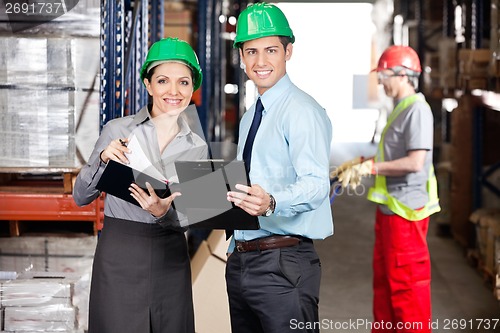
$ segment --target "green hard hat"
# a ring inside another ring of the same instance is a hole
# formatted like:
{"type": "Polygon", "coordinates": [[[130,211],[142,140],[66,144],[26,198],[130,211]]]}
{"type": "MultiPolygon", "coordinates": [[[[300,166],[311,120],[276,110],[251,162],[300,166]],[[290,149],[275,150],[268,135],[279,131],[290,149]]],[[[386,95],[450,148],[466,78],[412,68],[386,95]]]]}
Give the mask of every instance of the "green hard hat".
{"type": "Polygon", "coordinates": [[[237,49],[243,43],[247,41],[263,37],[276,36],[285,36],[291,38],[292,44],[295,40],[295,38],[284,13],[276,6],[268,3],[260,2],[251,5],[241,12],[238,18],[236,30],[236,35],[233,46],[237,49]]]}
{"type": "Polygon", "coordinates": [[[148,67],[155,62],[160,61],[176,60],[184,63],[193,70],[193,87],[194,91],[200,87],[202,80],[202,71],[199,64],[197,56],[191,46],[185,41],[175,38],[169,38],[171,37],[159,40],[152,45],[149,50],[145,61],[140,71],[140,79],[143,81],[148,71],[148,67]]]}

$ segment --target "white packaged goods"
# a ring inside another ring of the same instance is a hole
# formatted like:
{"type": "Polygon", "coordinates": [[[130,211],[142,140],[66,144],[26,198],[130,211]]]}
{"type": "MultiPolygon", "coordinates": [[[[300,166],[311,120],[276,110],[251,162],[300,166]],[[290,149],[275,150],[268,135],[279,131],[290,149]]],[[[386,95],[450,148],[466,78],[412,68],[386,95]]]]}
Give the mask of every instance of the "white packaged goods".
{"type": "Polygon", "coordinates": [[[34,331],[38,332],[55,331],[64,332],[75,329],[75,309],[69,306],[54,304],[56,305],[51,305],[36,307],[7,307],[4,311],[4,331],[34,331]]]}
{"type": "Polygon", "coordinates": [[[40,272],[32,272],[20,274],[18,279],[0,283],[0,307],[5,319],[0,324],[0,332],[26,332],[31,331],[56,332],[75,332],[79,330],[83,331],[88,328],[88,300],[90,288],[90,271],[82,276],[71,274],[40,272]]]}
{"type": "Polygon", "coordinates": [[[0,310],[4,315],[3,327],[0,326],[0,332],[50,332],[81,333],[88,328],[88,304],[93,256],[97,242],[97,237],[93,236],[75,237],[58,237],[54,236],[40,237],[28,237],[21,237],[3,238],[0,242],[0,271],[13,273],[14,279],[0,281],[0,310]],[[39,311],[43,318],[34,316],[33,311],[39,311]]]}
{"type": "Polygon", "coordinates": [[[27,280],[14,280],[0,284],[0,289],[2,290],[1,301],[1,307],[24,306],[41,306],[57,304],[71,306],[72,287],[72,283],[59,279],[55,280],[47,279],[42,280],[38,279],[31,279],[27,280]]]}
{"type": "Polygon", "coordinates": [[[87,273],[91,267],[94,253],[97,242],[97,236],[73,237],[30,237],[19,237],[3,238],[0,244],[0,270],[22,273],[27,271],[46,272],[59,272],[80,274],[81,275],[87,273]]]}
{"type": "Polygon", "coordinates": [[[81,157],[89,158],[88,145],[93,145],[98,135],[99,127],[99,82],[97,78],[100,71],[100,44],[99,1],[79,1],[72,10],[58,18],[45,24],[27,24],[28,28],[11,30],[6,27],[9,23],[0,22],[0,154],[0,167],[79,167],[82,163],[81,157]],[[83,132],[82,143],[78,143],[77,128],[85,128],[84,132],[91,128],[91,134],[83,132]]]}
{"type": "Polygon", "coordinates": [[[98,104],[96,98],[87,98],[88,94],[94,95],[92,82],[99,69],[98,48],[100,40],[70,37],[29,37],[25,38],[13,37],[0,37],[0,79],[1,84],[0,97],[0,154],[3,158],[0,162],[0,167],[73,167],[77,165],[76,156],[76,125],[83,108],[94,115],[94,127],[98,128],[98,104]],[[83,101],[91,102],[83,106],[83,101]]]}

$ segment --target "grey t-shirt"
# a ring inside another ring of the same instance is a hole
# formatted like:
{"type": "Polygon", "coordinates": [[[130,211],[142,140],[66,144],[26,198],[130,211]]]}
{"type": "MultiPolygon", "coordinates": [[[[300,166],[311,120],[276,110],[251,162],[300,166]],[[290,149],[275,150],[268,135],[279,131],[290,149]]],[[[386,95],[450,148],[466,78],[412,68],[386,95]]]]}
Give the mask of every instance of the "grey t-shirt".
{"type": "MultiPolygon", "coordinates": [[[[412,150],[427,150],[425,161],[422,170],[418,172],[408,174],[401,177],[386,177],[387,187],[389,194],[393,196],[404,204],[413,209],[417,209],[423,207],[429,201],[426,186],[429,174],[429,170],[432,163],[433,135],[433,114],[423,95],[419,93],[420,98],[400,113],[387,130],[384,140],[384,161],[390,161],[405,157],[412,150]]],[[[382,212],[386,214],[393,214],[385,205],[381,205],[382,212]]],[[[397,106],[399,101],[395,101],[397,106]]]]}

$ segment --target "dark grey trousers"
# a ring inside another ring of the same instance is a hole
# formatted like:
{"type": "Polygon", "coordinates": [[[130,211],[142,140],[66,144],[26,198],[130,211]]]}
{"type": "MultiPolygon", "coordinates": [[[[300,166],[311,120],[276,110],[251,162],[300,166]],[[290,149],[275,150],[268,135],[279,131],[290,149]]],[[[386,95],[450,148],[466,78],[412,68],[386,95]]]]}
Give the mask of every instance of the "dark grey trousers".
{"type": "Polygon", "coordinates": [[[101,235],[99,239],[94,259],[91,286],[89,312],[89,333],[172,333],[183,332],[194,333],[194,316],[192,296],[190,265],[185,237],[183,233],[169,230],[155,224],[147,224],[106,217],[101,235]]]}
{"type": "Polygon", "coordinates": [[[319,332],[318,308],[321,273],[321,267],[319,258],[314,248],[314,244],[310,241],[303,241],[297,246],[278,249],[242,253],[234,252],[228,259],[226,270],[226,282],[230,308],[232,333],[258,333],[319,332]]]}

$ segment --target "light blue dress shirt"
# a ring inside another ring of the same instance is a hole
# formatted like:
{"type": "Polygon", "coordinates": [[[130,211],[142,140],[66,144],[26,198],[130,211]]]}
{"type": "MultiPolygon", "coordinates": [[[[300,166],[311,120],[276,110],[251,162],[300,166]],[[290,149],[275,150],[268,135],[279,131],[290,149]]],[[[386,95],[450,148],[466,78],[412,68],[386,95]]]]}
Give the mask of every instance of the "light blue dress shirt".
{"type": "MultiPolygon", "coordinates": [[[[228,252],[232,252],[235,240],[250,240],[275,234],[284,235],[299,235],[313,239],[323,239],[333,234],[333,222],[329,198],[329,158],[332,135],[332,126],[326,112],[313,98],[293,84],[287,74],[260,97],[264,106],[262,120],[254,141],[249,175],[251,184],[258,184],[276,199],[275,213],[268,217],[259,217],[261,230],[235,230],[228,252]]],[[[237,158],[241,161],[243,149],[255,111],[255,102],[241,118],[237,158]]]]}

